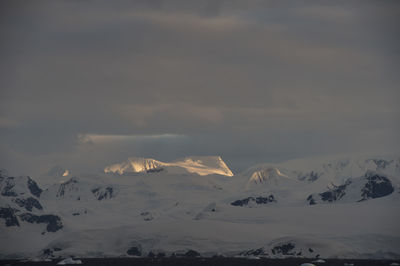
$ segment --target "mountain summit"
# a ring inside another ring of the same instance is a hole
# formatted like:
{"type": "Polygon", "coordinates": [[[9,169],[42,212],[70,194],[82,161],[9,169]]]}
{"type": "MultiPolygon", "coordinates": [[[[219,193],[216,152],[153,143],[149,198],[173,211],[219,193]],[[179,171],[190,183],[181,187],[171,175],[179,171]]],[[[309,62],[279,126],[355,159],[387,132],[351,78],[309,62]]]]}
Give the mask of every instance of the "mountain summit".
{"type": "Polygon", "coordinates": [[[202,176],[214,174],[229,176],[233,176],[232,172],[220,156],[190,156],[171,162],[163,162],[149,158],[144,158],[132,157],[125,161],[124,162],[115,164],[105,167],[104,172],[107,173],[123,175],[123,174],[138,173],[148,173],[165,171],[172,174],[194,173],[202,176]]]}

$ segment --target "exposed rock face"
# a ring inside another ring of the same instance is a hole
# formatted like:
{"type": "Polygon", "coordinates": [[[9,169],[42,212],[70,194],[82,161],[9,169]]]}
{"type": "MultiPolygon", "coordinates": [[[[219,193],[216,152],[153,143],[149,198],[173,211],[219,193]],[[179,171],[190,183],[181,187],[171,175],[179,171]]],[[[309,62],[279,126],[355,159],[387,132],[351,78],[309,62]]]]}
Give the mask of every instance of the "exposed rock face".
{"type": "Polygon", "coordinates": [[[40,197],[40,195],[42,191],[34,180],[29,177],[30,176],[24,177],[17,177],[7,176],[2,172],[0,172],[0,193],[2,196],[11,197],[16,197],[19,195],[23,195],[27,193],[29,193],[36,197],[40,197]]]}
{"type": "Polygon", "coordinates": [[[333,202],[341,199],[346,193],[346,187],[352,182],[350,181],[349,181],[345,183],[345,184],[337,186],[334,185],[333,188],[328,191],[318,194],[321,196],[322,201],[333,202]]]}
{"type": "Polygon", "coordinates": [[[150,169],[146,170],[146,173],[156,173],[160,172],[164,170],[163,168],[153,168],[155,169],[150,169]]]}
{"type": "Polygon", "coordinates": [[[151,258],[162,258],[166,257],[166,254],[164,252],[160,252],[156,253],[156,252],[151,251],[148,253],[148,257],[151,258]]]}
{"type": "Polygon", "coordinates": [[[2,207],[0,207],[0,218],[4,218],[6,226],[23,226],[23,222],[39,224],[43,223],[48,225],[46,228],[47,232],[55,232],[63,228],[60,216],[50,214],[38,215],[31,213],[33,210],[42,211],[43,207],[38,199],[43,191],[31,177],[14,177],[4,176],[3,172],[0,172],[0,186],[1,196],[4,196],[4,202],[2,201],[2,207]]]}
{"type": "Polygon", "coordinates": [[[257,249],[253,249],[246,251],[240,253],[241,256],[265,256],[269,254],[265,252],[263,248],[259,248],[257,249]]]}
{"type": "Polygon", "coordinates": [[[17,195],[17,194],[14,188],[15,186],[15,182],[14,177],[7,177],[1,176],[0,179],[0,189],[1,193],[0,193],[2,196],[11,197],[16,197],[17,195]]]}
{"type": "MultiPolygon", "coordinates": [[[[371,171],[368,171],[365,175],[367,182],[363,188],[362,188],[361,192],[362,199],[359,201],[370,199],[383,197],[393,193],[394,189],[394,188],[391,182],[387,177],[383,176],[371,171]]],[[[384,165],[386,164],[381,163],[384,165]]]]}
{"type": "Polygon", "coordinates": [[[38,224],[43,223],[47,224],[46,228],[48,232],[55,232],[63,228],[63,226],[60,217],[55,215],[40,215],[40,216],[29,213],[25,213],[20,215],[19,216],[22,221],[30,222],[28,223],[34,223],[38,224]]]}
{"type": "Polygon", "coordinates": [[[140,213],[140,214],[143,218],[144,221],[151,221],[155,219],[155,214],[153,212],[145,211],[143,212],[140,213]]]}
{"type": "Polygon", "coordinates": [[[43,208],[41,204],[40,204],[38,200],[32,197],[31,197],[24,199],[20,198],[16,198],[14,201],[17,205],[24,208],[28,211],[32,211],[34,207],[35,208],[39,210],[42,210],[43,208]]]}
{"type": "Polygon", "coordinates": [[[299,174],[298,177],[299,180],[303,181],[307,181],[311,182],[315,181],[319,178],[321,177],[322,173],[318,173],[318,172],[311,171],[311,172],[303,174],[299,174]]]}
{"type": "Polygon", "coordinates": [[[28,186],[29,191],[30,189],[31,194],[39,198],[42,192],[42,188],[41,190],[40,188],[34,180],[29,177],[28,178],[27,184],[28,186]]]}
{"type": "Polygon", "coordinates": [[[19,211],[9,207],[7,208],[0,208],[0,218],[3,218],[7,227],[12,226],[19,226],[19,223],[16,215],[14,214],[19,211]]]}
{"type": "Polygon", "coordinates": [[[64,196],[67,192],[74,191],[78,191],[79,189],[78,185],[77,184],[78,182],[76,178],[72,178],[67,181],[63,183],[60,185],[56,195],[56,197],[60,198],[64,197],[64,196]]]}
{"type": "Polygon", "coordinates": [[[265,204],[273,202],[277,202],[276,201],[273,195],[269,195],[268,197],[261,197],[263,196],[255,197],[249,197],[241,200],[237,200],[231,203],[232,206],[247,206],[255,204],[258,205],[265,204]]]}
{"type": "Polygon", "coordinates": [[[140,256],[142,255],[141,248],[139,247],[131,247],[131,248],[127,250],[127,254],[133,256],[140,256]]]}
{"type": "Polygon", "coordinates": [[[308,203],[311,205],[317,204],[318,202],[327,203],[332,203],[341,200],[345,197],[347,201],[353,201],[351,202],[361,201],[378,198],[390,195],[395,189],[391,181],[386,176],[377,173],[373,171],[367,171],[364,176],[352,179],[348,179],[344,184],[338,186],[334,185],[326,191],[322,193],[309,195],[307,198],[308,203]]]}
{"type": "Polygon", "coordinates": [[[329,190],[322,193],[309,195],[306,200],[310,203],[308,204],[311,205],[317,204],[318,201],[326,202],[330,203],[335,202],[343,198],[346,194],[346,189],[352,182],[351,180],[347,180],[344,184],[337,186],[332,184],[332,187],[328,189],[329,190]]]}
{"type": "Polygon", "coordinates": [[[307,200],[309,203],[309,205],[313,205],[317,204],[315,198],[314,200],[313,195],[309,195],[307,198],[307,200]]]}
{"type": "Polygon", "coordinates": [[[115,197],[115,190],[110,186],[104,188],[103,187],[99,187],[91,190],[93,194],[96,198],[97,200],[110,199],[115,197]]]}
{"type": "Polygon", "coordinates": [[[295,244],[291,243],[286,243],[288,244],[284,244],[277,246],[273,247],[272,250],[271,250],[274,255],[276,254],[289,255],[295,255],[295,251],[294,253],[293,251],[295,247],[295,244]]]}
{"type": "Polygon", "coordinates": [[[174,252],[171,254],[171,257],[190,258],[200,257],[202,255],[198,252],[194,250],[190,249],[189,250],[185,252],[180,251],[174,252]]]}

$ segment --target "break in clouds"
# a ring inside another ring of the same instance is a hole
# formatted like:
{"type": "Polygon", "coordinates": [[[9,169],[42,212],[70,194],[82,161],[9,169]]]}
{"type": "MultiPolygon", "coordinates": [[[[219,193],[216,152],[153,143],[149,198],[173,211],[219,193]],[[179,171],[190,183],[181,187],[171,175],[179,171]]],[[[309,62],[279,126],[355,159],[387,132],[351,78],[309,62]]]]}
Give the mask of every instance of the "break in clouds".
{"type": "Polygon", "coordinates": [[[40,173],[57,164],[79,171],[100,170],[106,165],[133,156],[153,157],[165,161],[188,155],[221,155],[235,172],[256,163],[282,161],[295,158],[341,153],[391,153],[399,150],[399,46],[398,20],[400,7],[398,2],[297,2],[291,6],[275,1],[130,1],[107,2],[79,1],[35,2],[3,1],[1,5],[0,27],[2,32],[0,72],[0,165],[17,173],[40,173]]]}

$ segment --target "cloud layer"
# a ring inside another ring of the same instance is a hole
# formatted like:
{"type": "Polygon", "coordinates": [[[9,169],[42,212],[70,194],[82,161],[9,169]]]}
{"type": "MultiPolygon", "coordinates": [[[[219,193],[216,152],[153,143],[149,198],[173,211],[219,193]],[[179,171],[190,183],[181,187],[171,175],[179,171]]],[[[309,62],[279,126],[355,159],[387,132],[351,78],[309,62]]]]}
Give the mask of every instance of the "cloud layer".
{"type": "Polygon", "coordinates": [[[0,27],[6,40],[1,43],[0,160],[2,166],[20,171],[41,171],[55,163],[83,170],[87,164],[93,169],[100,169],[104,161],[114,161],[124,156],[148,156],[168,160],[187,155],[222,155],[236,171],[262,161],[276,161],[305,156],[336,153],[375,152],[399,151],[399,46],[398,21],[400,8],[397,2],[378,3],[365,1],[326,3],[299,2],[291,6],[273,1],[120,1],[113,3],[106,1],[66,1],[23,4],[17,1],[2,2],[0,27]],[[82,142],[82,136],[91,136],[91,142],[82,142]]]}

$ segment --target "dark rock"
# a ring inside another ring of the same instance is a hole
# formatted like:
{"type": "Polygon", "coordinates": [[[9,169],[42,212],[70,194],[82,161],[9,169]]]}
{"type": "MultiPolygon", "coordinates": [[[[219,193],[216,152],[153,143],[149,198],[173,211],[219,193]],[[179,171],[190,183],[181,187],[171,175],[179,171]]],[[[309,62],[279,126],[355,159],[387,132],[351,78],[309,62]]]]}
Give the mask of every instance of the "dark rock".
{"type": "Polygon", "coordinates": [[[40,188],[34,180],[29,177],[26,178],[28,178],[27,183],[28,188],[32,195],[37,196],[35,197],[40,197],[41,194],[43,190],[41,189],[40,188]]]}
{"type": "Polygon", "coordinates": [[[23,207],[27,210],[30,211],[32,211],[33,208],[35,208],[39,210],[42,210],[43,208],[41,204],[40,204],[38,200],[32,197],[30,197],[26,199],[22,199],[18,198],[13,201],[18,205],[18,206],[23,207]]]}
{"type": "Polygon", "coordinates": [[[386,177],[373,172],[368,171],[365,175],[367,182],[361,191],[363,193],[361,194],[362,198],[360,201],[361,201],[372,198],[378,198],[386,196],[394,192],[394,188],[390,180],[386,177]]]}
{"type": "Polygon", "coordinates": [[[308,181],[312,182],[318,179],[322,174],[323,173],[319,173],[312,171],[309,173],[307,173],[303,175],[303,174],[298,175],[298,179],[302,181],[308,181]]]}
{"type": "Polygon", "coordinates": [[[315,251],[311,248],[308,249],[310,253],[313,253],[315,251]]]}
{"type": "Polygon", "coordinates": [[[132,248],[128,249],[127,254],[133,256],[140,256],[142,255],[141,248],[139,247],[130,247],[132,248]]]}
{"type": "Polygon", "coordinates": [[[44,257],[52,257],[53,255],[53,250],[49,249],[44,249],[43,252],[44,257]]]}
{"type": "Polygon", "coordinates": [[[317,204],[317,202],[316,198],[320,198],[323,202],[334,202],[341,199],[345,194],[346,196],[346,190],[347,186],[351,184],[352,181],[349,179],[344,184],[337,186],[333,184],[332,183],[332,188],[330,188],[326,191],[322,193],[316,194],[312,194],[307,197],[307,201],[309,202],[309,205],[313,205],[317,204]]]}
{"type": "Polygon", "coordinates": [[[332,202],[336,201],[340,199],[346,194],[346,190],[347,186],[351,184],[351,180],[347,180],[345,184],[337,186],[335,185],[332,186],[334,187],[325,192],[319,194],[321,198],[322,201],[332,202]]]}
{"type": "Polygon", "coordinates": [[[73,216],[77,216],[81,214],[78,212],[75,213],[72,213],[73,216]]]}
{"type": "Polygon", "coordinates": [[[144,211],[146,212],[141,212],[140,215],[142,216],[144,221],[151,221],[155,218],[153,216],[150,212],[144,211]]]}
{"type": "Polygon", "coordinates": [[[162,258],[166,257],[166,254],[163,252],[156,253],[152,251],[150,251],[147,256],[149,258],[162,258]]]}
{"type": "Polygon", "coordinates": [[[67,181],[61,184],[60,185],[56,195],[56,197],[64,197],[64,196],[67,191],[78,190],[78,187],[76,187],[77,182],[78,183],[77,179],[73,177],[67,181]]]}
{"type": "Polygon", "coordinates": [[[260,197],[249,197],[241,200],[237,200],[231,203],[232,206],[247,206],[250,202],[254,202],[258,205],[265,204],[273,202],[277,202],[276,201],[273,195],[271,195],[267,197],[258,196],[260,197]]]}
{"type": "Polygon", "coordinates": [[[234,206],[243,206],[248,205],[250,199],[254,200],[253,199],[255,198],[251,197],[248,197],[250,198],[246,198],[241,200],[237,200],[233,202],[231,202],[231,205],[234,206]]]}
{"type": "Polygon", "coordinates": [[[61,251],[62,249],[63,248],[55,247],[53,248],[49,248],[45,249],[42,251],[43,255],[42,257],[47,258],[55,257],[54,256],[54,252],[61,251]]]}
{"type": "Polygon", "coordinates": [[[18,211],[10,207],[6,208],[0,208],[0,218],[3,218],[7,227],[14,226],[20,226],[16,215],[14,214],[18,211]]]}
{"type": "MultiPolygon", "coordinates": [[[[0,194],[3,196],[11,197],[15,197],[19,194],[25,194],[22,192],[18,193],[15,189],[16,181],[20,182],[20,181],[22,177],[18,178],[10,177],[1,175],[0,178],[0,194]]],[[[38,197],[39,197],[42,191],[38,186],[36,182],[29,177],[25,177],[27,178],[27,184],[26,182],[27,187],[32,195],[38,197]]]]}
{"type": "Polygon", "coordinates": [[[271,250],[274,255],[276,254],[289,255],[295,255],[295,253],[294,252],[290,252],[295,248],[295,245],[291,243],[286,243],[288,244],[279,245],[281,246],[276,246],[271,250]]]}
{"type": "Polygon", "coordinates": [[[97,199],[97,200],[110,199],[114,197],[115,197],[114,189],[111,187],[107,187],[103,188],[99,187],[99,188],[92,189],[92,192],[97,199]]]}
{"type": "Polygon", "coordinates": [[[263,248],[259,248],[254,250],[255,249],[250,250],[240,253],[240,255],[245,256],[253,256],[266,255],[263,248]]]}
{"type": "Polygon", "coordinates": [[[2,179],[0,180],[2,184],[1,191],[1,195],[3,196],[12,197],[16,197],[17,195],[16,191],[14,190],[15,184],[14,177],[2,177],[2,179]]]}
{"type": "Polygon", "coordinates": [[[55,232],[63,228],[63,226],[60,217],[55,215],[39,215],[41,216],[34,215],[30,213],[26,213],[19,215],[19,217],[22,221],[25,221],[31,223],[36,223],[38,224],[43,223],[47,224],[46,228],[48,232],[55,232]]]}
{"type": "Polygon", "coordinates": [[[160,172],[164,170],[163,168],[153,168],[155,169],[150,169],[145,172],[147,173],[153,173],[160,172]]]}
{"type": "Polygon", "coordinates": [[[316,203],[313,197],[313,195],[309,195],[307,198],[307,200],[309,203],[309,205],[315,205],[316,203]]]}

